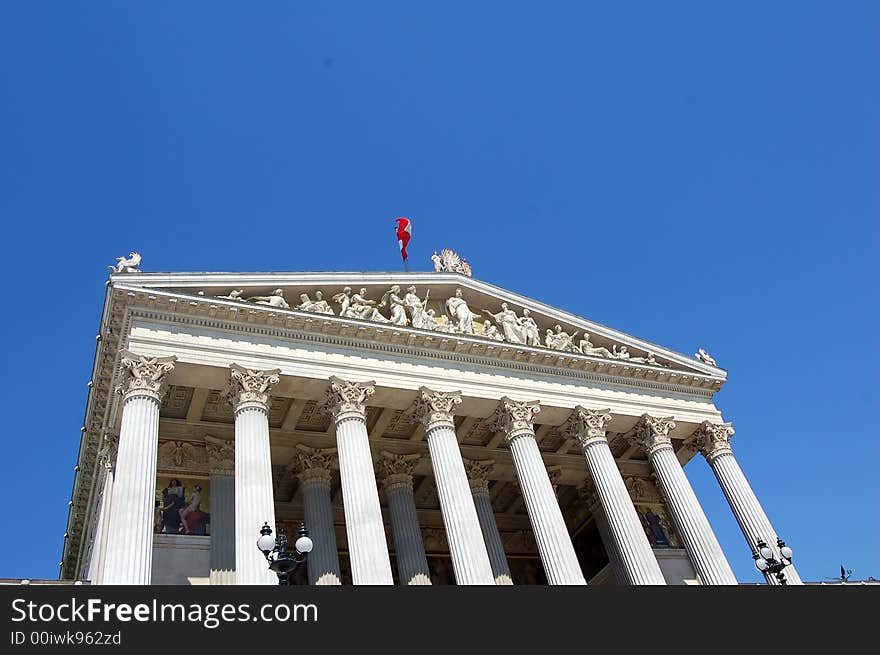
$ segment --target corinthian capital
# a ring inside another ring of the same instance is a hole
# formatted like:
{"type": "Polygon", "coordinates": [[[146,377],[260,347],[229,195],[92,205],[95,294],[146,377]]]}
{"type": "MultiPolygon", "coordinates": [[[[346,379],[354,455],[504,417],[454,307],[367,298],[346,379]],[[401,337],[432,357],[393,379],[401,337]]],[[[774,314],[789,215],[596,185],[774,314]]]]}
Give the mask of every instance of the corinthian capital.
{"type": "Polygon", "coordinates": [[[592,409],[587,409],[581,406],[576,406],[572,414],[568,428],[569,436],[578,442],[584,448],[598,441],[606,441],[606,424],[611,421],[612,417],[609,409],[596,410],[592,409]]]}
{"type": "Polygon", "coordinates": [[[501,400],[496,419],[496,426],[506,433],[506,438],[508,442],[521,434],[534,433],[533,421],[535,416],[541,411],[538,401],[517,401],[505,396],[501,400]]]}
{"type": "Polygon", "coordinates": [[[672,447],[671,440],[669,433],[676,425],[672,417],[653,417],[644,413],[629,435],[630,441],[645,448],[649,456],[660,449],[672,447]]]}
{"type": "Polygon", "coordinates": [[[731,423],[716,424],[706,421],[700,425],[695,434],[695,444],[704,455],[707,461],[711,461],[721,455],[733,452],[729,442],[735,432],[731,423]]]}
{"type": "Polygon", "coordinates": [[[397,454],[386,451],[381,451],[381,456],[377,464],[377,476],[387,491],[402,487],[411,489],[414,470],[421,458],[420,454],[397,454]]]}
{"type": "Polygon", "coordinates": [[[466,472],[472,492],[481,491],[488,493],[489,477],[493,471],[495,462],[491,459],[483,460],[477,460],[463,459],[466,472]]]}
{"type": "Polygon", "coordinates": [[[213,474],[224,474],[229,475],[234,473],[234,442],[206,435],[205,440],[208,462],[209,472],[213,474]]]}
{"type": "Polygon", "coordinates": [[[328,484],[331,480],[331,470],[336,448],[312,448],[298,443],[296,455],[290,467],[303,484],[317,481],[328,484]]]}
{"type": "Polygon", "coordinates": [[[332,375],[329,379],[330,383],[325,403],[336,423],[347,418],[358,418],[365,419],[366,409],[365,405],[367,398],[375,393],[375,383],[371,381],[362,383],[346,381],[332,375]]]}
{"type": "Polygon", "coordinates": [[[460,391],[448,392],[442,392],[434,391],[423,386],[419,390],[419,395],[413,410],[414,416],[423,423],[426,432],[441,425],[446,425],[454,428],[453,412],[456,406],[462,402],[460,391]]]}
{"type": "Polygon", "coordinates": [[[127,397],[133,395],[145,395],[160,400],[167,389],[165,382],[166,374],[173,370],[176,357],[148,357],[136,354],[126,350],[120,350],[121,357],[122,377],[116,391],[127,397]]]}
{"type": "Polygon", "coordinates": [[[226,397],[229,403],[237,410],[249,407],[256,407],[267,410],[270,388],[280,381],[280,369],[264,370],[257,370],[249,369],[234,363],[230,365],[230,379],[226,392],[226,397]]]}

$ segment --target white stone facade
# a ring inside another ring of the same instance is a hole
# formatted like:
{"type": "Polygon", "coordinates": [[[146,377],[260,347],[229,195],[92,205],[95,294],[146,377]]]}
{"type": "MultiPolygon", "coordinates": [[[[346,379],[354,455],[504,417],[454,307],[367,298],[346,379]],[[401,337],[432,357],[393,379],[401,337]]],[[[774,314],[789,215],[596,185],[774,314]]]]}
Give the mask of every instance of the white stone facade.
{"type": "Polygon", "coordinates": [[[300,522],[312,522],[315,560],[297,579],[304,584],[590,584],[736,583],[681,466],[701,448],[717,475],[748,540],[777,538],[731,454],[719,459],[711,438],[725,422],[712,400],[727,378],[712,360],[682,355],[455,272],[413,273],[151,274],[134,267],[110,274],[62,565],[62,577],[108,584],[275,584],[255,543],[263,522],[295,539],[300,522]],[[109,455],[105,435],[119,440],[109,455]]]}

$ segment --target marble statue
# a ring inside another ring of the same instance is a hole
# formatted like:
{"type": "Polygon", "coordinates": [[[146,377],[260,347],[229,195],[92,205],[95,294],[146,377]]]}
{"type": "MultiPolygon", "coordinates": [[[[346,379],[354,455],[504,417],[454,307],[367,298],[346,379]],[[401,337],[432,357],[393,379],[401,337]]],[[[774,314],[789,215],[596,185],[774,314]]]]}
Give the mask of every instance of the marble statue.
{"type": "Polygon", "coordinates": [[[431,257],[436,272],[450,272],[459,273],[469,277],[473,274],[471,268],[467,261],[459,256],[456,252],[448,248],[444,248],[439,255],[436,250],[431,257]]]}
{"type": "Polygon", "coordinates": [[[713,366],[717,366],[716,360],[712,357],[709,354],[704,348],[699,348],[697,353],[694,355],[696,359],[706,364],[713,366]]]}
{"type": "Polygon", "coordinates": [[[523,316],[519,318],[518,323],[527,346],[540,346],[540,334],[537,325],[530,315],[530,310],[527,308],[523,308],[523,316]]]}
{"type": "Polygon", "coordinates": [[[328,301],[323,300],[322,292],[320,290],[316,292],[316,300],[312,301],[307,293],[300,294],[301,303],[296,308],[303,311],[333,315],[335,314],[327,302],[328,301]]]}
{"type": "Polygon", "coordinates": [[[222,295],[216,297],[219,299],[235,300],[236,301],[244,302],[245,300],[242,296],[243,292],[243,288],[238,290],[232,289],[228,295],[224,296],[222,295]]]}
{"type": "Polygon", "coordinates": [[[378,309],[376,301],[370,300],[366,298],[367,288],[361,288],[358,293],[351,295],[351,308],[359,318],[376,322],[385,323],[390,323],[390,320],[381,314],[378,309]]]}
{"type": "Polygon", "coordinates": [[[447,318],[447,321],[438,321],[434,331],[445,333],[452,334],[458,333],[457,325],[447,318]]]}
{"type": "Polygon", "coordinates": [[[445,306],[451,320],[453,319],[459,333],[470,334],[474,334],[473,319],[481,317],[472,312],[463,298],[461,288],[455,290],[455,295],[446,300],[445,306]]]}
{"type": "Polygon", "coordinates": [[[656,360],[652,352],[648,351],[645,357],[630,357],[629,360],[630,362],[661,366],[656,360]]]}
{"type": "Polygon", "coordinates": [[[420,300],[417,294],[415,286],[409,286],[403,298],[403,304],[410,312],[412,327],[419,328],[425,328],[427,315],[425,310],[430,292],[430,288],[426,293],[425,300],[420,300]]]}
{"type": "Polygon", "coordinates": [[[617,359],[626,360],[630,360],[631,356],[625,344],[618,347],[617,343],[612,346],[612,357],[617,359]]]}
{"type": "Polygon", "coordinates": [[[268,305],[275,308],[290,309],[288,304],[283,297],[283,289],[275,289],[270,296],[256,296],[248,298],[247,300],[254,303],[268,305]]]}
{"type": "Polygon", "coordinates": [[[589,333],[584,333],[583,337],[580,341],[577,347],[578,351],[585,355],[606,357],[607,358],[613,358],[612,352],[603,347],[596,347],[591,343],[589,333]]]}
{"type": "Polygon", "coordinates": [[[319,290],[315,292],[316,298],[314,305],[314,311],[325,314],[330,315],[335,315],[332,309],[327,301],[323,299],[323,292],[319,290]]]}
{"type": "Polygon", "coordinates": [[[546,347],[556,350],[567,352],[578,352],[573,340],[579,331],[569,334],[562,329],[561,325],[557,324],[555,327],[555,331],[550,329],[546,329],[545,343],[546,347]]]}
{"type": "Polygon", "coordinates": [[[436,320],[435,315],[435,310],[431,309],[427,309],[425,313],[423,325],[424,328],[430,330],[439,330],[441,323],[436,320]]]}
{"type": "Polygon", "coordinates": [[[494,318],[496,322],[500,327],[507,342],[518,344],[522,344],[526,343],[526,339],[523,328],[520,324],[520,320],[514,311],[509,309],[507,303],[503,302],[501,305],[502,311],[496,314],[486,310],[485,311],[494,318]]]}
{"type": "Polygon", "coordinates": [[[108,269],[116,273],[133,273],[140,272],[139,265],[141,261],[141,255],[137,252],[131,252],[128,258],[121,256],[116,258],[117,265],[113,266],[108,266],[108,269]]]}
{"type": "Polygon", "coordinates": [[[343,318],[354,318],[364,320],[372,320],[386,323],[390,322],[386,318],[379,313],[376,307],[376,301],[370,300],[366,298],[366,288],[360,288],[359,293],[351,294],[352,288],[345,286],[343,291],[333,296],[332,300],[341,306],[339,316],[343,318]]]}
{"type": "Polygon", "coordinates": [[[353,312],[351,305],[351,288],[346,286],[343,291],[333,296],[331,300],[340,305],[339,316],[343,318],[361,318],[353,312]]]}
{"type": "Polygon", "coordinates": [[[383,296],[377,307],[390,306],[390,323],[399,326],[406,326],[408,323],[405,306],[403,300],[399,295],[400,289],[400,285],[393,285],[383,296]]]}
{"type": "Polygon", "coordinates": [[[486,319],[483,323],[482,328],[482,336],[499,341],[503,341],[504,339],[500,332],[499,332],[497,328],[490,320],[486,319]]]}

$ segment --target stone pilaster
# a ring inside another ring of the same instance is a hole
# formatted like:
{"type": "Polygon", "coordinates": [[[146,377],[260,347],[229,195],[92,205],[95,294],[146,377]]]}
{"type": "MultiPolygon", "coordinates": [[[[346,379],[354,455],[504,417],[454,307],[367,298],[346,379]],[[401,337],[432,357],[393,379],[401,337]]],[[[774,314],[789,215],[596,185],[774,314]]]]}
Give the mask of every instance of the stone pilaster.
{"type": "Polygon", "coordinates": [[[393,581],[388,550],[365,419],[365,402],[375,391],[373,382],[350,382],[331,376],[326,404],[335,422],[338,456],[346,525],[346,532],[354,585],[369,584],[392,585],[393,581]]]}
{"type": "Polygon", "coordinates": [[[403,455],[382,451],[378,466],[379,478],[383,486],[390,516],[399,580],[402,585],[431,585],[430,574],[413,494],[413,472],[420,459],[420,455],[416,454],[403,455]]]}
{"type": "Polygon", "coordinates": [[[234,494],[235,538],[235,584],[277,584],[277,578],[256,546],[262,524],[267,523],[275,529],[274,499],[269,437],[268,406],[270,388],[280,381],[280,370],[253,370],[231,363],[229,384],[225,395],[234,409],[235,425],[235,463],[234,494]]]}
{"type": "MultiPolygon", "coordinates": [[[[763,540],[773,551],[777,559],[781,558],[777,544],[778,536],[736,460],[729,442],[734,433],[733,427],[730,423],[716,424],[706,421],[696,431],[696,445],[703,454],[713,471],[733,512],[751,551],[755,552],[758,539],[763,540]]],[[[803,584],[798,572],[792,564],[783,569],[787,583],[796,585],[803,584]]],[[[769,585],[778,585],[779,583],[774,574],[764,574],[769,585]]]]}
{"type": "Polygon", "coordinates": [[[91,549],[87,578],[94,584],[101,584],[103,574],[110,515],[110,509],[112,498],[115,466],[118,447],[118,436],[106,432],[103,436],[98,456],[99,488],[101,489],[96,522],[91,549]]]}
{"type": "Polygon", "coordinates": [[[461,392],[440,392],[421,387],[413,413],[424,425],[445,528],[457,584],[462,585],[495,584],[490,562],[457,440],[453,418],[454,408],[461,403],[461,392]]]}
{"type": "Polygon", "coordinates": [[[318,449],[299,444],[292,468],[295,472],[302,487],[302,495],[304,510],[304,521],[314,545],[312,552],[308,555],[307,562],[309,585],[341,585],[341,575],[334,523],[331,492],[331,476],[332,462],[336,452],[335,448],[318,449]]]}
{"type": "Polygon", "coordinates": [[[539,402],[521,402],[503,397],[498,417],[498,424],[506,434],[506,440],[512,454],[517,475],[547,578],[551,585],[586,585],[585,580],[546,469],[539,451],[534,432],[533,419],[540,410],[539,402]]]}
{"type": "Polygon", "coordinates": [[[569,435],[582,447],[610,536],[613,541],[609,548],[620,561],[616,562],[628,585],[664,585],[665,581],[658,563],[640,523],[635,509],[608,444],[605,427],[612,417],[609,410],[593,410],[578,406],[573,412],[569,425],[569,435]]]}
{"type": "Polygon", "coordinates": [[[213,585],[235,585],[235,482],[234,478],[235,466],[235,442],[206,436],[206,447],[210,479],[210,509],[211,541],[209,581],[213,585]]]}
{"type": "Polygon", "coordinates": [[[124,350],[121,353],[121,381],[115,390],[123,395],[123,408],[110,511],[111,518],[107,535],[102,580],[103,584],[123,584],[146,585],[151,582],[152,552],[160,402],[167,389],[165,380],[174,367],[175,357],[146,357],[124,350]]]}
{"type": "Polygon", "coordinates": [[[503,545],[493,511],[489,489],[489,477],[494,467],[494,460],[472,460],[464,459],[464,464],[483,536],[496,584],[501,585],[512,585],[513,583],[503,545]]]}
{"type": "Polygon", "coordinates": [[[669,433],[676,425],[671,417],[659,418],[644,414],[629,435],[631,441],[642,446],[646,451],[670,510],[677,530],[695,569],[703,584],[710,585],[726,585],[737,584],[736,579],[674,452],[669,433]]]}

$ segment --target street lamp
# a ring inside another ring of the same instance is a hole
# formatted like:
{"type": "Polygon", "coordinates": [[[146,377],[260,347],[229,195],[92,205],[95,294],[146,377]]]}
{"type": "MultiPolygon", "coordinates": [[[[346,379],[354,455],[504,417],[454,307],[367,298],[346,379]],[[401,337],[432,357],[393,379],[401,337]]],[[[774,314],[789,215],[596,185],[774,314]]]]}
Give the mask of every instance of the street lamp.
{"type": "Polygon", "coordinates": [[[786,585],[787,581],[783,572],[783,568],[792,564],[792,550],[781,539],[777,538],[777,545],[780,553],[781,559],[777,560],[771,548],[759,537],[756,546],[756,550],[753,554],[753,558],[757,569],[763,573],[768,574],[774,574],[780,585],[786,585]]]}
{"type": "Polygon", "coordinates": [[[295,544],[293,553],[288,552],[288,543],[286,535],[282,532],[276,538],[272,538],[272,530],[266,522],[260,530],[260,536],[257,542],[258,549],[262,552],[269,564],[269,568],[276,573],[280,585],[290,585],[290,574],[300,564],[306,561],[307,556],[314,546],[303,523],[301,524],[295,544]]]}

